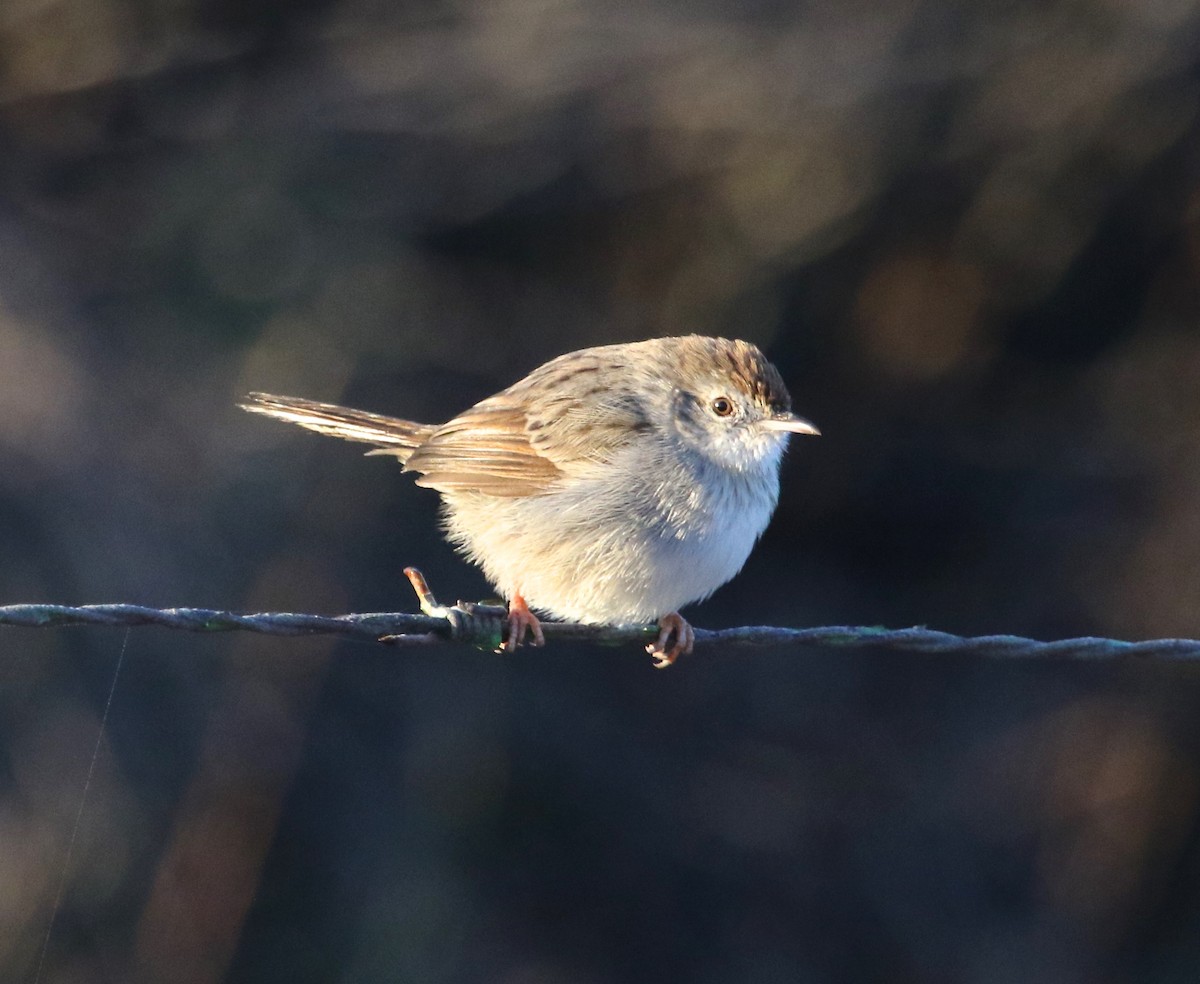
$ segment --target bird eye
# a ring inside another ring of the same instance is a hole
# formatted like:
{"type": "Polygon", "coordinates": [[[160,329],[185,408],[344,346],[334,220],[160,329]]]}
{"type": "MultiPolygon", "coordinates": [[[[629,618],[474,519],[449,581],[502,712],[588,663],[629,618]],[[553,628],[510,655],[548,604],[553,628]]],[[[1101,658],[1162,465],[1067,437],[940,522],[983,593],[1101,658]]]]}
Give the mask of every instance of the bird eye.
{"type": "Polygon", "coordinates": [[[710,407],[713,413],[720,417],[728,417],[734,412],[734,404],[728,397],[720,396],[711,401],[710,407]]]}

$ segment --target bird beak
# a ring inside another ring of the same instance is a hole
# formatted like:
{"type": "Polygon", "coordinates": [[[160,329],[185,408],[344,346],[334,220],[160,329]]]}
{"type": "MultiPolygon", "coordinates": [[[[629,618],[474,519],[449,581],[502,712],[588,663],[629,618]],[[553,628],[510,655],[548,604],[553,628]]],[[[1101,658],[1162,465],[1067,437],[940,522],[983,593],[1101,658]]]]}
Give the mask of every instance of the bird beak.
{"type": "Polygon", "coordinates": [[[818,428],[808,420],[789,413],[784,413],[763,419],[758,423],[767,430],[814,436],[821,436],[818,428]]]}

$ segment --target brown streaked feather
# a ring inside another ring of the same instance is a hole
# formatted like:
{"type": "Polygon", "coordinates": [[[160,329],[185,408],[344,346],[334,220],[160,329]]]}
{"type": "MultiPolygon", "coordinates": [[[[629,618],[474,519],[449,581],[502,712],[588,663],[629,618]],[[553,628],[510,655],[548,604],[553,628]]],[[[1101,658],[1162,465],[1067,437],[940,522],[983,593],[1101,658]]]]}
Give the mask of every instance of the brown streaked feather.
{"type": "Polygon", "coordinates": [[[254,392],[248,395],[241,408],[296,424],[319,433],[352,441],[373,444],[377,449],[367,453],[395,455],[404,463],[418,446],[434,432],[434,426],[307,399],[254,392]]]}
{"type": "Polygon", "coordinates": [[[473,490],[492,495],[515,497],[539,494],[563,474],[555,463],[535,450],[529,439],[526,415],[518,408],[500,403],[494,398],[473,407],[436,430],[413,454],[406,463],[405,470],[421,473],[416,484],[446,492],[473,490]]]}
{"type": "MultiPolygon", "coordinates": [[[[645,424],[640,408],[631,398],[585,386],[556,385],[541,378],[556,367],[557,359],[502,393],[483,401],[436,430],[412,455],[405,469],[423,474],[417,484],[445,492],[473,490],[503,498],[542,494],[561,478],[588,465],[608,459],[614,450],[629,441],[645,424]]],[[[578,363],[585,353],[574,353],[573,362],[578,363]]]]}

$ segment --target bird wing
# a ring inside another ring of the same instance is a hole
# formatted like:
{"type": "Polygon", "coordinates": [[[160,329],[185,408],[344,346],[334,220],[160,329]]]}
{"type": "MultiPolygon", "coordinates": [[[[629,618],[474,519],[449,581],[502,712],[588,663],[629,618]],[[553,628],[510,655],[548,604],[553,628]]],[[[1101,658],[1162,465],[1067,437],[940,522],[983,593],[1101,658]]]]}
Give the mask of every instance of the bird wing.
{"type": "Polygon", "coordinates": [[[627,396],[577,388],[556,391],[527,380],[474,406],[435,431],[409,458],[404,470],[422,473],[416,484],[446,492],[473,491],[500,497],[519,497],[542,494],[562,478],[586,470],[588,466],[609,461],[614,451],[650,425],[639,405],[627,396]]]}

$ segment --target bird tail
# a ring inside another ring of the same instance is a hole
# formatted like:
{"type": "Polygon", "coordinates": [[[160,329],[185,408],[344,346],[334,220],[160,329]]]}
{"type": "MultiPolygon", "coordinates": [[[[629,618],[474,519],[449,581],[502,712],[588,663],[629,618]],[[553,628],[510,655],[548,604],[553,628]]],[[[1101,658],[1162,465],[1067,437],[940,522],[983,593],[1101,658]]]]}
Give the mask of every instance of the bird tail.
{"type": "Polygon", "coordinates": [[[366,453],[393,455],[403,463],[436,430],[435,426],[305,399],[254,392],[247,395],[246,402],[238,405],[243,409],[293,423],[322,434],[375,445],[375,450],[366,453]]]}

